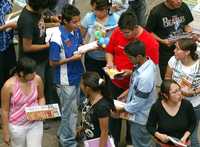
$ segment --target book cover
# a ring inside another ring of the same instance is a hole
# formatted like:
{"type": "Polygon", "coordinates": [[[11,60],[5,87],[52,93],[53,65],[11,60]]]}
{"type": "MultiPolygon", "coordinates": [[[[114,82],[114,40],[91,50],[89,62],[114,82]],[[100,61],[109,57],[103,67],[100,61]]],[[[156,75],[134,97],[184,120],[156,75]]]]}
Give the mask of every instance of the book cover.
{"type": "MultiPolygon", "coordinates": [[[[84,141],[84,147],[99,147],[100,138],[94,138],[96,139],[92,139],[84,141]]],[[[109,137],[107,141],[107,143],[106,147],[115,147],[113,139],[110,137],[109,137]]]]}
{"type": "Polygon", "coordinates": [[[122,76],[124,73],[124,71],[119,71],[115,68],[111,68],[105,67],[103,68],[105,72],[111,79],[122,78],[122,76]]]}
{"type": "Polygon", "coordinates": [[[28,120],[40,120],[49,119],[57,117],[60,117],[61,115],[60,110],[58,104],[50,104],[48,105],[43,105],[28,107],[25,108],[25,112],[28,120]]]}

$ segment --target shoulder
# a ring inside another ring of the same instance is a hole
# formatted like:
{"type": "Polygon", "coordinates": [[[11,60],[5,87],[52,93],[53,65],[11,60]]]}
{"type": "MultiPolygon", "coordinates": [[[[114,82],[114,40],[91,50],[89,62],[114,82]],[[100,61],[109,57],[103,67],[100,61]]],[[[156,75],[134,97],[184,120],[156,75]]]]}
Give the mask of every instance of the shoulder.
{"type": "Polygon", "coordinates": [[[189,108],[193,108],[192,103],[188,100],[186,99],[182,99],[182,106],[185,107],[189,108]]]}
{"type": "Polygon", "coordinates": [[[162,108],[161,100],[159,98],[152,106],[151,108],[152,110],[157,112],[158,111],[159,113],[161,106],[162,108]]]}
{"type": "Polygon", "coordinates": [[[34,78],[35,83],[38,85],[39,85],[43,84],[42,80],[40,76],[36,74],[34,78]]]}
{"type": "Polygon", "coordinates": [[[108,101],[107,102],[106,98],[102,98],[97,104],[97,106],[96,104],[97,109],[106,110],[110,110],[110,105],[108,101]]]}
{"type": "Polygon", "coordinates": [[[58,44],[59,46],[61,42],[61,32],[60,27],[54,27],[56,28],[51,28],[47,29],[47,34],[48,32],[48,30],[51,35],[51,42],[54,42],[58,44]]]}
{"type": "Polygon", "coordinates": [[[176,56],[173,56],[169,59],[168,64],[170,67],[171,68],[175,67],[178,62],[178,60],[174,57],[176,56]]]}
{"type": "Polygon", "coordinates": [[[14,76],[10,78],[4,83],[2,90],[4,90],[10,92],[11,92],[16,83],[15,78],[15,76],[14,76]]]}
{"type": "Polygon", "coordinates": [[[83,22],[88,24],[93,23],[97,20],[96,19],[94,12],[88,12],[84,17],[82,21],[83,22]]]}
{"type": "Polygon", "coordinates": [[[164,2],[163,2],[157,5],[152,8],[150,13],[154,15],[157,14],[159,14],[161,11],[161,9],[162,11],[164,7],[165,9],[164,2]]]}
{"type": "Polygon", "coordinates": [[[182,2],[182,4],[180,8],[181,9],[189,9],[188,5],[184,2],[182,2]]]}

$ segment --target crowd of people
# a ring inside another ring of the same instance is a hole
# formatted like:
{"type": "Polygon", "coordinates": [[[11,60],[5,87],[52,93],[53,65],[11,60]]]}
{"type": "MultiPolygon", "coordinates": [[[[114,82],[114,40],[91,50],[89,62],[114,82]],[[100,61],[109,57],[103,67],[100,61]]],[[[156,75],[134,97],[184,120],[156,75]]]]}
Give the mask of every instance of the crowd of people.
{"type": "Polygon", "coordinates": [[[6,15],[12,12],[13,1],[7,0],[0,0],[0,79],[3,139],[4,143],[13,147],[42,147],[43,129],[43,120],[29,120],[25,112],[26,107],[55,103],[55,97],[58,98],[61,114],[61,118],[57,132],[59,147],[77,147],[79,142],[85,142],[95,138],[99,139],[98,147],[107,147],[107,141],[113,138],[115,147],[125,147],[129,143],[136,147],[173,147],[177,146],[169,138],[177,138],[179,142],[192,147],[200,147],[199,129],[200,111],[200,58],[197,51],[197,43],[200,39],[195,35],[178,38],[181,34],[186,33],[191,34],[193,28],[188,24],[194,20],[189,7],[181,0],[166,0],[153,8],[147,18],[147,0],[90,0],[91,10],[82,19],[80,10],[73,4],[66,0],[26,0],[26,5],[22,10],[17,22],[6,22],[6,15]],[[120,139],[124,121],[121,117],[122,112],[131,115],[126,122],[127,127],[125,144],[121,144],[120,139]],[[80,46],[97,41],[97,47],[87,52],[77,52],[80,46]],[[104,47],[100,45],[96,33],[101,28],[104,33],[103,37],[108,37],[109,41],[104,47]],[[118,76],[112,78],[105,72],[104,67],[111,69],[116,69],[122,73],[118,76]],[[16,54],[13,42],[14,34],[18,36],[19,52],[16,54]],[[55,27],[48,41],[45,40],[47,27],[55,27]],[[122,101],[124,105],[117,105],[116,100],[122,101]],[[163,84],[159,84],[160,76],[163,84]],[[15,60],[17,55],[19,59],[15,60]]]}

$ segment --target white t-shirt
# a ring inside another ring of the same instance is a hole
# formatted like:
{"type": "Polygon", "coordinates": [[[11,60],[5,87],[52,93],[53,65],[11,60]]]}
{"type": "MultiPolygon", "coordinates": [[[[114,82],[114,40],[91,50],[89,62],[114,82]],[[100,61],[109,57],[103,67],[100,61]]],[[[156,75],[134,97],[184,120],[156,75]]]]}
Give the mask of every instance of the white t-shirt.
{"type": "MultiPolygon", "coordinates": [[[[175,56],[172,56],[168,62],[169,67],[173,70],[172,77],[172,79],[176,81],[177,83],[181,84],[181,82],[186,81],[191,84],[191,87],[194,88],[199,88],[200,86],[200,59],[197,60],[194,64],[190,66],[186,66],[181,63],[181,61],[176,59],[175,56]]],[[[199,95],[190,97],[186,97],[186,99],[187,99],[192,103],[193,107],[200,105],[200,93],[199,95]]]]}

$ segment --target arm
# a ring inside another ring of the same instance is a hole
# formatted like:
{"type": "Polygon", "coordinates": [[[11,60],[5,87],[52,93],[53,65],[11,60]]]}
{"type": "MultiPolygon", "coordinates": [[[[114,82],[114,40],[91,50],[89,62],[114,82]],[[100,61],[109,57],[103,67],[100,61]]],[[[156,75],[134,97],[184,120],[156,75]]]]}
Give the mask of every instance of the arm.
{"type": "Polygon", "coordinates": [[[44,87],[43,83],[41,79],[37,74],[36,77],[37,86],[38,94],[38,104],[41,105],[45,105],[44,89],[44,87]]]}
{"type": "Polygon", "coordinates": [[[110,68],[113,68],[114,66],[113,59],[113,55],[110,53],[106,52],[106,57],[105,55],[106,59],[106,63],[107,62],[106,66],[110,68]]]}
{"type": "Polygon", "coordinates": [[[168,64],[167,69],[165,75],[165,79],[172,79],[172,75],[173,71],[172,68],[168,67],[170,66],[168,64]]]}
{"type": "Polygon", "coordinates": [[[27,38],[23,38],[23,47],[25,52],[35,52],[49,48],[49,44],[40,44],[42,45],[38,44],[32,44],[32,39],[27,38]]]}
{"type": "Polygon", "coordinates": [[[17,24],[13,22],[11,22],[6,24],[5,24],[1,26],[0,27],[0,31],[3,31],[9,28],[14,29],[17,27],[17,24]]]}
{"type": "Polygon", "coordinates": [[[109,122],[108,124],[109,120],[109,117],[105,117],[103,118],[99,118],[100,130],[101,130],[100,141],[99,147],[105,147],[107,143],[108,135],[108,126],[109,122]]]}
{"type": "Polygon", "coordinates": [[[9,82],[6,82],[3,87],[1,91],[1,99],[2,115],[2,121],[3,137],[3,141],[7,144],[9,145],[10,141],[9,128],[8,126],[9,122],[8,116],[9,118],[9,112],[10,106],[9,108],[10,103],[11,91],[12,87],[11,89],[10,84],[9,82]]]}
{"type": "Polygon", "coordinates": [[[54,67],[60,65],[67,64],[65,63],[76,61],[81,59],[81,54],[76,54],[68,58],[63,59],[58,61],[54,61],[50,60],[50,65],[54,67]]]}
{"type": "Polygon", "coordinates": [[[197,122],[196,123],[196,119],[194,109],[191,103],[190,102],[186,103],[189,105],[184,105],[188,107],[187,113],[188,117],[186,118],[188,118],[190,122],[188,123],[191,125],[188,126],[188,130],[186,131],[181,139],[182,142],[185,143],[187,142],[187,140],[194,130],[197,122]]]}

